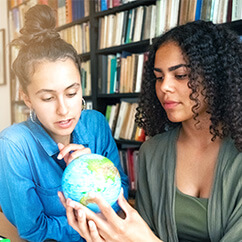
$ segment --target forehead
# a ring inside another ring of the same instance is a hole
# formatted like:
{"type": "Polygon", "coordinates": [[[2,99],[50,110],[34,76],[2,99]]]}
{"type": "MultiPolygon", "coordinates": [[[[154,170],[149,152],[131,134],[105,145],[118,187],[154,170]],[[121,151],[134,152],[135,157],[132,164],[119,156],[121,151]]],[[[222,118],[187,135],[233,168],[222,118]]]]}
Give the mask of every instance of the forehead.
{"type": "Polygon", "coordinates": [[[167,66],[173,66],[179,64],[184,64],[186,63],[181,49],[175,42],[169,42],[161,45],[156,52],[155,57],[154,66],[157,67],[161,67],[162,65],[167,66]]]}
{"type": "Polygon", "coordinates": [[[30,85],[34,86],[37,88],[44,88],[57,89],[61,87],[69,86],[70,85],[74,82],[80,82],[80,74],[78,69],[76,65],[73,60],[69,59],[68,59],[63,60],[51,61],[46,60],[36,63],[35,66],[33,73],[31,77],[31,81],[30,85]]]}

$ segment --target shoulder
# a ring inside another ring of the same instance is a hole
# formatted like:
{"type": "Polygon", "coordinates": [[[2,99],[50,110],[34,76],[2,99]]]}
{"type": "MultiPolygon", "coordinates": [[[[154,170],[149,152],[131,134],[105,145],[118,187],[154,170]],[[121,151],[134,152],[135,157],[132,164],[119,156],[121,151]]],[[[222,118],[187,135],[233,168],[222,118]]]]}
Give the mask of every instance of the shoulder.
{"type": "Polygon", "coordinates": [[[21,122],[23,123],[14,124],[3,130],[0,134],[0,140],[7,140],[11,141],[15,143],[16,142],[20,142],[25,139],[28,139],[29,136],[31,136],[31,133],[29,129],[26,124],[26,122],[21,122]]]}
{"type": "Polygon", "coordinates": [[[3,130],[0,134],[0,154],[2,150],[4,155],[7,150],[8,156],[16,155],[20,155],[26,152],[26,149],[32,145],[33,145],[34,138],[33,134],[29,128],[27,126],[26,122],[21,122],[23,123],[14,124],[11,126],[3,130]]]}
{"type": "Polygon", "coordinates": [[[109,131],[109,126],[103,114],[95,110],[83,110],[81,114],[81,116],[75,128],[74,132],[78,133],[78,134],[86,137],[87,140],[88,136],[98,136],[104,134],[109,131]]]}
{"type": "MultiPolygon", "coordinates": [[[[219,156],[219,160],[221,165],[221,170],[226,171],[225,174],[228,174],[232,172],[233,171],[237,173],[238,171],[241,175],[242,173],[242,152],[239,151],[235,146],[234,142],[230,137],[226,138],[221,148],[219,156]]],[[[242,180],[242,176],[240,176],[241,178],[242,180]]]]}
{"type": "Polygon", "coordinates": [[[161,150],[161,151],[169,145],[174,145],[175,142],[179,131],[179,128],[176,128],[169,131],[163,132],[165,133],[158,134],[152,137],[146,141],[142,144],[140,149],[143,150],[153,150],[157,149],[157,148],[161,150]]]}
{"type": "Polygon", "coordinates": [[[81,118],[80,119],[81,121],[92,122],[103,120],[105,120],[105,118],[103,114],[98,111],[94,110],[83,110],[81,114],[81,118]]]}
{"type": "Polygon", "coordinates": [[[79,119],[79,124],[81,124],[87,127],[91,127],[90,126],[94,128],[98,128],[103,126],[107,124],[107,122],[105,116],[101,113],[95,110],[83,110],[81,114],[80,121],[79,119]]]}

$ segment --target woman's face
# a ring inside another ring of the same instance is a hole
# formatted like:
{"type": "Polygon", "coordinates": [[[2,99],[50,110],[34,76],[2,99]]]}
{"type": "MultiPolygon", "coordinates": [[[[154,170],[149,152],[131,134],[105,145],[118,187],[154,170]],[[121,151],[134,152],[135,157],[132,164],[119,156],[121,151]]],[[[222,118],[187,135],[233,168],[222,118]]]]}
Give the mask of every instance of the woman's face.
{"type": "MultiPolygon", "coordinates": [[[[193,119],[193,115],[192,108],[194,106],[195,102],[190,99],[189,96],[191,94],[191,90],[187,84],[189,80],[189,75],[190,69],[185,61],[180,48],[176,43],[172,42],[162,44],[157,51],[155,56],[154,69],[154,73],[156,78],[156,82],[155,87],[157,96],[162,106],[166,112],[169,120],[172,122],[182,122],[193,119]]],[[[201,106],[197,113],[201,114],[207,108],[204,102],[204,98],[200,93],[197,99],[201,99],[201,106]]]]}
{"type": "Polygon", "coordinates": [[[24,95],[24,100],[27,106],[34,110],[39,120],[50,135],[56,142],[68,143],[70,140],[70,135],[74,129],[80,117],[82,106],[82,94],[80,74],[74,62],[70,59],[63,60],[59,60],[52,62],[47,60],[37,64],[31,79],[31,82],[27,88],[28,95],[24,95]]]}

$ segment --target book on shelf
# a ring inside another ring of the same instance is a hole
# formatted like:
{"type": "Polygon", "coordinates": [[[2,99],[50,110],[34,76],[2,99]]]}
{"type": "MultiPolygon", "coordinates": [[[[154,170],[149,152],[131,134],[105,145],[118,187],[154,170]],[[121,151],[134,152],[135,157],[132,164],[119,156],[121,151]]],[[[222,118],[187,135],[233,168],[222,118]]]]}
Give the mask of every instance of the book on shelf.
{"type": "Polygon", "coordinates": [[[107,93],[107,72],[108,74],[107,65],[107,55],[99,55],[98,58],[98,91],[103,94],[107,93]]]}
{"type": "Polygon", "coordinates": [[[75,25],[62,30],[59,32],[61,36],[64,40],[72,45],[77,50],[78,54],[82,54],[85,53],[90,52],[90,23],[88,22],[83,22],[85,23],[75,25]]]}
{"type": "Polygon", "coordinates": [[[138,153],[139,153],[138,149],[134,148],[129,148],[125,149],[119,149],[120,162],[123,169],[125,173],[128,177],[129,181],[129,190],[133,191],[137,190],[137,181],[138,163],[138,153]]]}
{"type": "Polygon", "coordinates": [[[132,9],[128,11],[128,16],[126,30],[123,43],[126,44],[131,42],[130,38],[128,37],[130,37],[131,27],[131,22],[133,13],[133,9],[132,9]]]}
{"type": "Polygon", "coordinates": [[[138,107],[138,103],[132,103],[130,107],[129,106],[129,111],[127,113],[125,117],[125,119],[122,126],[119,137],[122,139],[131,140],[132,140],[132,137],[133,131],[135,127],[135,118],[136,108],[138,107]]]}
{"type": "Polygon", "coordinates": [[[166,19],[167,5],[167,1],[169,0],[164,0],[162,1],[158,0],[156,3],[156,15],[155,36],[159,36],[165,31],[166,25],[166,19]]]}
{"type": "Polygon", "coordinates": [[[144,53],[133,53],[125,51],[122,51],[122,53],[116,53],[116,55],[100,55],[98,58],[98,89],[100,93],[108,94],[113,93],[129,93],[140,92],[142,79],[143,75],[143,69],[148,57],[148,52],[144,53]]]}
{"type": "Polygon", "coordinates": [[[107,105],[106,109],[106,113],[105,115],[108,122],[113,135],[116,140],[120,140],[120,139],[137,141],[141,142],[145,141],[145,133],[143,129],[137,126],[135,122],[135,116],[138,105],[138,103],[136,102],[131,102],[127,100],[122,100],[120,101],[122,102],[111,105],[107,105]]]}
{"type": "Polygon", "coordinates": [[[95,8],[96,12],[103,11],[105,11],[111,8],[117,7],[121,5],[126,4],[130,2],[136,1],[140,1],[138,0],[96,0],[95,3],[95,8]]]}
{"type": "Polygon", "coordinates": [[[81,65],[81,76],[82,90],[83,96],[90,96],[91,94],[91,79],[90,64],[90,60],[89,60],[85,62],[82,62],[81,65]]]}
{"type": "MultiPolygon", "coordinates": [[[[179,8],[179,1],[181,0],[169,0],[165,2],[167,3],[166,10],[166,14],[165,27],[165,31],[166,31],[172,28],[177,26],[178,22],[179,8]]],[[[192,1],[195,2],[194,0],[192,1]]]]}
{"type": "Polygon", "coordinates": [[[142,38],[141,38],[142,40],[149,39],[150,37],[150,33],[152,28],[151,24],[152,14],[152,9],[154,5],[150,5],[148,6],[144,6],[146,15],[144,19],[144,25],[143,29],[142,38]]]}
{"type": "Polygon", "coordinates": [[[138,55],[137,66],[136,78],[135,85],[135,91],[133,92],[140,92],[141,90],[141,86],[144,72],[144,68],[145,64],[148,59],[148,54],[150,53],[146,52],[142,54],[140,54],[138,55]]]}
{"type": "Polygon", "coordinates": [[[122,32],[123,28],[124,18],[124,12],[118,12],[116,15],[116,28],[115,35],[114,39],[113,46],[116,46],[121,45],[122,32]]]}
{"type": "Polygon", "coordinates": [[[58,2],[57,17],[58,22],[57,26],[61,26],[65,24],[66,24],[66,9],[65,0],[59,0],[58,2]]]}
{"type": "Polygon", "coordinates": [[[134,33],[133,42],[136,42],[141,40],[142,33],[144,20],[144,8],[145,10],[144,6],[139,6],[137,9],[136,14],[134,30],[134,33]]]}
{"type": "Polygon", "coordinates": [[[232,3],[232,10],[231,21],[234,21],[242,19],[242,4],[241,0],[233,0],[232,3]]]}
{"type": "Polygon", "coordinates": [[[113,135],[114,135],[115,128],[117,123],[118,116],[120,105],[120,103],[116,103],[115,105],[111,105],[111,109],[109,121],[109,125],[113,135]]]}
{"type": "Polygon", "coordinates": [[[125,119],[126,114],[127,114],[131,104],[130,103],[125,101],[121,101],[119,111],[117,118],[117,122],[114,133],[114,137],[115,139],[119,139],[120,138],[120,134],[123,123],[125,119]]]}

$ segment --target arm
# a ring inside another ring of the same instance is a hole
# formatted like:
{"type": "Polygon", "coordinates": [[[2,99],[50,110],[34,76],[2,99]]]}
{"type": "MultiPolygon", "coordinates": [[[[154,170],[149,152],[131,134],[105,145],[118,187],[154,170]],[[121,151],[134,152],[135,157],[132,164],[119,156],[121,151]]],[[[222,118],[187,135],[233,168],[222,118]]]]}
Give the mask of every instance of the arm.
{"type": "Polygon", "coordinates": [[[140,216],[135,209],[134,209],[129,205],[121,192],[118,201],[119,205],[122,209],[124,211],[125,217],[124,219],[120,218],[106,202],[100,197],[93,195],[91,201],[97,203],[101,210],[102,214],[96,214],[94,213],[86,207],[76,202],[68,199],[66,204],[64,200],[63,201],[63,197],[60,193],[60,197],[63,203],[66,208],[68,220],[70,225],[82,236],[89,242],[118,242],[122,241],[133,242],[145,242],[149,241],[156,242],[161,242],[153,233],[148,226],[140,216]]]}
{"type": "MultiPolygon", "coordinates": [[[[42,241],[49,238],[61,241],[61,240],[72,241],[80,241],[80,236],[68,224],[65,214],[61,212],[59,216],[47,216],[40,198],[38,194],[38,188],[33,179],[33,170],[28,160],[30,155],[25,153],[11,141],[5,140],[1,140],[0,143],[0,189],[1,196],[0,197],[0,203],[4,213],[11,223],[16,226],[21,237],[30,241],[42,241]]],[[[58,187],[55,192],[57,197],[53,196],[53,206],[61,206],[57,194],[58,187]]]]}

